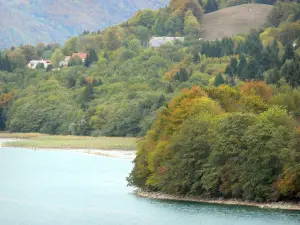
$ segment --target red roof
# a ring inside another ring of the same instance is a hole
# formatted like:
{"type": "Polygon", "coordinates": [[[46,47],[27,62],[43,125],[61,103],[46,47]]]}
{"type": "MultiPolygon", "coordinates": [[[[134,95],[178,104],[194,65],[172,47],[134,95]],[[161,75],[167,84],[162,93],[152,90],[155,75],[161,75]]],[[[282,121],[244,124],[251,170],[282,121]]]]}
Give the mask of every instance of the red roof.
{"type": "Polygon", "coordinates": [[[85,60],[87,57],[87,53],[74,53],[73,52],[72,57],[74,56],[78,56],[83,60],[85,60]]]}
{"type": "Polygon", "coordinates": [[[71,58],[71,56],[66,56],[65,61],[68,62],[69,62],[69,61],[71,58]]]}

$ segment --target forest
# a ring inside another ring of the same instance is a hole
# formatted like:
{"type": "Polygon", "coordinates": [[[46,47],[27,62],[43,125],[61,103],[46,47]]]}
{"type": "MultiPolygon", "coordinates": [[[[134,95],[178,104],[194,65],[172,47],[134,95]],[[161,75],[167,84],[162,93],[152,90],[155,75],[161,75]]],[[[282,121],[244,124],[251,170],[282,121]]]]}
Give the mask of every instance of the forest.
{"type": "MultiPolygon", "coordinates": [[[[247,2],[237,1],[220,1],[212,0],[206,1],[186,0],[182,1],[172,0],[169,6],[159,10],[142,10],[129,20],[117,26],[110,27],[102,31],[91,32],[87,31],[76,37],[72,37],[62,46],[55,44],[24,45],[3,50],[0,59],[0,78],[1,117],[0,128],[15,132],[38,132],[50,134],[64,134],[105,136],[144,136],[157,118],[157,113],[164,109],[169,101],[180,93],[182,89],[196,86],[207,87],[225,84],[236,88],[249,80],[261,80],[275,87],[290,86],[297,89],[299,81],[299,38],[300,26],[299,22],[300,8],[297,2],[277,2],[268,17],[268,28],[260,30],[252,30],[247,34],[210,41],[198,40],[201,35],[201,18],[204,13],[214,11],[220,8],[247,2]],[[147,47],[151,36],[184,36],[186,41],[166,44],[158,48],[147,47]],[[68,67],[60,68],[59,62],[74,52],[87,52],[89,57],[83,62],[74,56],[70,61],[68,67]],[[42,58],[51,60],[51,65],[46,68],[39,64],[35,70],[25,68],[29,61],[42,58]]],[[[257,2],[272,4],[274,0],[257,2]]]]}
{"type": "Polygon", "coordinates": [[[208,198],[230,198],[262,202],[284,200],[299,200],[300,194],[300,134],[297,121],[294,117],[296,112],[283,103],[285,99],[295,103],[295,93],[300,92],[284,86],[274,89],[261,81],[254,81],[245,84],[240,87],[230,87],[226,85],[207,88],[194,87],[190,89],[183,90],[181,94],[172,100],[165,109],[161,111],[155,123],[144,139],[140,141],[137,156],[134,162],[135,166],[128,179],[128,183],[151,191],[161,191],[176,195],[201,196],[208,198]]]}
{"type": "Polygon", "coordinates": [[[248,33],[213,41],[201,40],[201,19],[204,14],[235,5],[248,3],[253,1],[222,0],[171,0],[169,6],[156,11],[148,10],[139,11],[131,19],[116,26],[94,32],[86,31],[80,35],[69,39],[63,46],[56,44],[21,45],[0,51],[0,129],[14,132],[36,132],[50,134],[97,136],[143,137],[139,144],[135,167],[128,178],[129,184],[149,190],[175,194],[233,198],[258,201],[273,201],[300,198],[300,84],[300,4],[295,1],[254,1],[258,3],[273,4],[265,29],[252,30],[248,33]],[[152,36],[185,37],[184,42],[169,43],[156,48],[148,46],[152,36]],[[46,69],[42,63],[34,69],[25,68],[30,61],[39,59],[51,60],[51,64],[46,69]],[[88,53],[84,62],[77,56],[72,57],[66,66],[62,68],[61,63],[66,57],[79,52],[88,53]]]}

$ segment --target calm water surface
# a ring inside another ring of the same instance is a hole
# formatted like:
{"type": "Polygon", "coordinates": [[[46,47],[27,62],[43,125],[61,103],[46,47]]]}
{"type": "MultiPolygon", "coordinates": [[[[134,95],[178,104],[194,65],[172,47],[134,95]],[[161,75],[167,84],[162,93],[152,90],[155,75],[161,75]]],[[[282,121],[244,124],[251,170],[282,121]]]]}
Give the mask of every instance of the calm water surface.
{"type": "Polygon", "coordinates": [[[300,225],[300,212],[296,212],[277,210],[265,210],[249,207],[227,206],[204,204],[152,200],[136,197],[133,193],[133,189],[126,186],[126,178],[132,167],[131,160],[109,158],[68,151],[37,151],[22,149],[0,148],[0,225],[7,225],[122,225],[207,225],[300,225]]]}

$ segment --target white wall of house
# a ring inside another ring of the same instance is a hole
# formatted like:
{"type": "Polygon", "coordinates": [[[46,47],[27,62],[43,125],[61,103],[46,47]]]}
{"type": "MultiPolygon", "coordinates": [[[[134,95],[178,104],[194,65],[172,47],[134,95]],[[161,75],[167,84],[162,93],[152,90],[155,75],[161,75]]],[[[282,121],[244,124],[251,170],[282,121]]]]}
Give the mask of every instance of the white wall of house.
{"type": "Polygon", "coordinates": [[[169,43],[174,43],[176,41],[184,42],[184,37],[152,37],[149,42],[149,46],[152,47],[160,47],[162,45],[169,43]]]}
{"type": "Polygon", "coordinates": [[[51,64],[43,60],[32,60],[32,62],[31,60],[27,66],[28,68],[32,69],[36,69],[37,65],[40,63],[44,64],[44,67],[45,69],[51,64]]]}

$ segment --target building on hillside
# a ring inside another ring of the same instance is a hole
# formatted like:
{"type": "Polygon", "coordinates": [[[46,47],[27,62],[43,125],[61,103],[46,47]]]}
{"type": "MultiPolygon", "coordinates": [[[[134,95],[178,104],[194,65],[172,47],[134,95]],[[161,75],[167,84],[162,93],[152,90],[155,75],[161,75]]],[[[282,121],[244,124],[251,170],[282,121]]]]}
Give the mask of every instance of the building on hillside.
{"type": "Polygon", "coordinates": [[[36,69],[37,65],[39,64],[43,64],[45,69],[51,64],[50,60],[45,60],[41,59],[43,60],[31,60],[27,66],[28,68],[32,69],[36,69]]]}
{"type": "Polygon", "coordinates": [[[84,62],[87,57],[87,53],[72,53],[72,55],[70,56],[66,56],[66,57],[63,61],[62,60],[59,64],[60,67],[64,67],[68,66],[68,64],[71,58],[75,56],[77,56],[82,59],[83,64],[84,62]]]}
{"type": "Polygon", "coordinates": [[[72,57],[77,56],[81,58],[83,62],[84,62],[87,57],[87,53],[74,53],[73,52],[72,57]]]}
{"type": "Polygon", "coordinates": [[[175,41],[184,42],[184,37],[152,37],[149,42],[149,46],[152,47],[160,47],[160,46],[168,43],[172,43],[171,44],[175,42],[175,41]]]}
{"type": "Polygon", "coordinates": [[[71,56],[67,56],[66,58],[65,56],[65,59],[59,62],[59,67],[67,67],[69,62],[71,58],[71,56]]]}

